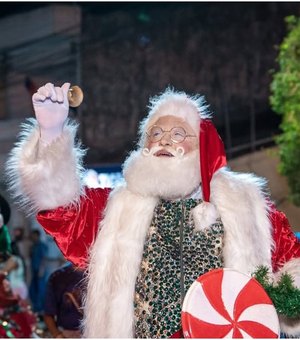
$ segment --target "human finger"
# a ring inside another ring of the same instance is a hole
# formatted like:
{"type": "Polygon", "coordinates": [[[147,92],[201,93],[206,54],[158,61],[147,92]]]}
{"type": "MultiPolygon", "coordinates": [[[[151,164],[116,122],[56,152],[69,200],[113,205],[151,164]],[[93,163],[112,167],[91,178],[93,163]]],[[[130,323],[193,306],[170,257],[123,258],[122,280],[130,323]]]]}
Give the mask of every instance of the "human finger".
{"type": "Polygon", "coordinates": [[[33,102],[41,102],[45,101],[46,97],[46,96],[37,92],[38,93],[35,93],[32,97],[33,102]]]}
{"type": "Polygon", "coordinates": [[[61,88],[64,94],[65,98],[69,97],[68,96],[68,92],[70,88],[70,85],[72,85],[68,82],[67,82],[63,84],[61,88]]]}
{"type": "Polygon", "coordinates": [[[55,102],[56,100],[57,102],[57,96],[54,85],[51,83],[47,83],[45,86],[45,88],[49,91],[50,95],[49,96],[51,100],[55,102]]]}
{"type": "Polygon", "coordinates": [[[57,102],[62,103],[64,100],[64,95],[63,91],[61,87],[55,87],[55,91],[57,96],[57,102]]]}
{"type": "Polygon", "coordinates": [[[51,93],[48,88],[47,88],[44,86],[40,87],[37,91],[37,93],[39,93],[41,95],[43,95],[47,98],[49,98],[51,94],[51,93]]]}

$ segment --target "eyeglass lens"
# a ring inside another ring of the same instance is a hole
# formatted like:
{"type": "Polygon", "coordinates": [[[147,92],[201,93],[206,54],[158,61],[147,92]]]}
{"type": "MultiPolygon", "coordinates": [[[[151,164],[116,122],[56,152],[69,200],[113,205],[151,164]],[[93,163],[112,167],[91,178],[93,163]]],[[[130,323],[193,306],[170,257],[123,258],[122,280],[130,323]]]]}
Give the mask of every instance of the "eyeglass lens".
{"type": "Polygon", "coordinates": [[[165,133],[170,133],[171,140],[178,143],[184,141],[186,137],[186,131],[181,127],[175,127],[168,131],[163,130],[162,128],[157,126],[153,126],[148,132],[149,140],[150,138],[151,142],[156,142],[160,141],[165,133]]]}

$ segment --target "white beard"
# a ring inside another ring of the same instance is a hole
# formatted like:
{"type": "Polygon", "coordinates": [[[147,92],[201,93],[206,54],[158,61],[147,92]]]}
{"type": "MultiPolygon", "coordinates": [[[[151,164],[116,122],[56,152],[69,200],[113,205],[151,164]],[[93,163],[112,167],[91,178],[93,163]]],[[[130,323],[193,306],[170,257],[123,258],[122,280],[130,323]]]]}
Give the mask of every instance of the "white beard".
{"type": "Polygon", "coordinates": [[[198,149],[183,156],[180,149],[176,152],[172,151],[175,157],[157,157],[152,155],[156,150],[145,153],[145,149],[140,149],[132,152],[124,163],[123,168],[123,174],[127,184],[127,188],[134,193],[146,196],[157,197],[165,199],[174,199],[183,198],[188,196],[198,189],[201,181],[200,172],[199,153],[198,149]]]}

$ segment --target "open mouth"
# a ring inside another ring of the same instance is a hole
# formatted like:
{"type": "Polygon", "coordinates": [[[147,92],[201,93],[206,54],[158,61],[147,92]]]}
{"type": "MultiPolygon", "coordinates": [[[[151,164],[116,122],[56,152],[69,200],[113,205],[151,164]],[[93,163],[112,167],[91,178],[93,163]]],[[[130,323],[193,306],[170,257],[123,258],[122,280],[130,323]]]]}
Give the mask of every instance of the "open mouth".
{"type": "Polygon", "coordinates": [[[157,151],[155,154],[154,152],[154,156],[159,157],[173,157],[175,156],[171,153],[165,150],[161,150],[157,151]]]}

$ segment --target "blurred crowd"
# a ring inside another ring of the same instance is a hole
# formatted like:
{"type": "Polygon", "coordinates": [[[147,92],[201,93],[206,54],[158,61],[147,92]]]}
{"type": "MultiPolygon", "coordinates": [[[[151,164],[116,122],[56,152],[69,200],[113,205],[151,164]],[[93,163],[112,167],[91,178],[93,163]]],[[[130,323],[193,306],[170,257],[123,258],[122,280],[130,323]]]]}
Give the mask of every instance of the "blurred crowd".
{"type": "Polygon", "coordinates": [[[7,220],[0,211],[0,338],[81,338],[80,323],[82,316],[82,298],[84,291],[84,272],[65,261],[60,251],[51,237],[38,228],[28,231],[21,227],[10,230],[7,224],[7,220]]]}

